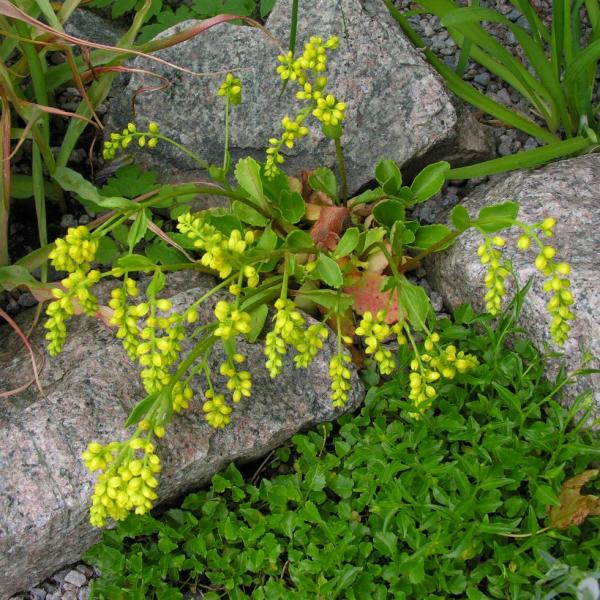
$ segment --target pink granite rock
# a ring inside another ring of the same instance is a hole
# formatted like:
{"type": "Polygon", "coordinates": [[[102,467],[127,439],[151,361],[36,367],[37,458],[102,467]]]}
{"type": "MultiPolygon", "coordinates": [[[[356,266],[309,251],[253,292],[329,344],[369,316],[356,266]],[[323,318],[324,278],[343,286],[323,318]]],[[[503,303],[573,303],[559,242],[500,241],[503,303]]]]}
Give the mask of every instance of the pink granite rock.
{"type": "MultiPolygon", "coordinates": [[[[478,188],[463,204],[475,217],[482,206],[512,200],[520,204],[519,218],[526,223],[538,223],[546,217],[557,218],[555,236],[547,241],[557,249],[557,259],[568,262],[572,268],[570,278],[575,302],[573,308],[576,315],[571,336],[563,350],[568,371],[580,368],[584,350],[596,358],[587,367],[600,368],[600,272],[598,268],[600,253],[600,154],[591,154],[586,156],[558,162],[534,171],[521,171],[496,178],[495,183],[478,188]]],[[[485,269],[480,263],[475,252],[482,237],[476,232],[467,232],[448,250],[434,256],[427,265],[428,275],[434,287],[441,292],[447,305],[454,307],[467,301],[481,310],[485,291],[483,284],[485,269]]],[[[503,252],[511,261],[523,285],[532,275],[535,281],[525,301],[521,322],[541,351],[549,343],[551,350],[561,350],[552,343],[548,331],[551,319],[546,308],[549,297],[542,289],[543,279],[534,267],[535,251],[521,252],[515,249],[519,232],[515,230],[506,236],[507,244],[503,252]]],[[[567,403],[577,394],[587,389],[593,389],[595,418],[600,417],[600,374],[580,378],[577,384],[567,388],[567,403]]]]}

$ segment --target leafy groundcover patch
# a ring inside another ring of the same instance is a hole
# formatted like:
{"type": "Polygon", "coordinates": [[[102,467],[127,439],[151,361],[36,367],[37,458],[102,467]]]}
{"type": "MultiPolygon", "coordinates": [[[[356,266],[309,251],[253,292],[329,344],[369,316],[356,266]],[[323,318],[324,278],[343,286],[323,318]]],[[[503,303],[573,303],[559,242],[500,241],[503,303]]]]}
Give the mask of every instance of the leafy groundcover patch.
{"type": "Polygon", "coordinates": [[[431,410],[416,420],[406,399],[408,382],[404,372],[381,387],[370,389],[362,411],[293,438],[291,445],[279,449],[268,470],[275,475],[258,482],[243,477],[234,465],[214,477],[209,490],[188,495],[181,507],[168,510],[160,517],[130,517],[87,553],[87,560],[103,571],[92,592],[95,598],[178,599],[190,592],[208,600],[220,598],[376,599],[391,598],[529,598],[572,597],[577,581],[545,577],[552,561],[562,574],[591,572],[600,562],[599,518],[592,509],[582,517],[581,496],[588,496],[586,507],[597,507],[594,495],[599,487],[592,470],[573,482],[567,480],[594,467],[600,453],[596,437],[575,416],[586,408],[582,397],[570,411],[560,406],[555,398],[571,378],[562,372],[553,383],[544,378],[544,360],[528,340],[505,344],[507,335],[515,332],[514,322],[522,298],[520,294],[493,330],[488,316],[475,316],[469,307],[461,307],[452,322],[440,322],[443,338],[480,357],[480,366],[468,375],[459,375],[443,387],[431,410]]]}

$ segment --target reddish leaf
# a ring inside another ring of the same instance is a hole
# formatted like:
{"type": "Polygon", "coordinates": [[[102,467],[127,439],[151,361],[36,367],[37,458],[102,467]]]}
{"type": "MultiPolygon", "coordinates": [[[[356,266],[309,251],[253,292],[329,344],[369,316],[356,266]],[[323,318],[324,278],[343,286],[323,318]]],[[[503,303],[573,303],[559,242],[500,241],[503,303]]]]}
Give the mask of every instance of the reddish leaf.
{"type": "Polygon", "coordinates": [[[320,246],[332,251],[334,250],[340,237],[344,223],[349,215],[349,211],[346,207],[328,206],[321,209],[318,219],[310,230],[310,234],[315,243],[320,246]]]}
{"type": "Polygon", "coordinates": [[[395,323],[399,318],[399,313],[397,295],[394,290],[383,292],[379,290],[387,278],[387,277],[378,273],[369,271],[361,272],[351,285],[343,288],[344,292],[350,295],[354,298],[354,303],[353,310],[357,313],[361,315],[368,311],[374,314],[378,311],[387,309],[387,315],[385,320],[389,324],[395,323]],[[394,294],[388,308],[388,301],[392,292],[394,294]]]}
{"type": "Polygon", "coordinates": [[[551,526],[560,529],[565,529],[571,525],[579,525],[585,521],[588,516],[600,515],[600,498],[592,495],[581,495],[581,488],[589,481],[597,476],[600,471],[597,469],[587,470],[572,478],[562,483],[559,501],[560,501],[560,506],[549,506],[547,510],[551,522],[551,526]]]}

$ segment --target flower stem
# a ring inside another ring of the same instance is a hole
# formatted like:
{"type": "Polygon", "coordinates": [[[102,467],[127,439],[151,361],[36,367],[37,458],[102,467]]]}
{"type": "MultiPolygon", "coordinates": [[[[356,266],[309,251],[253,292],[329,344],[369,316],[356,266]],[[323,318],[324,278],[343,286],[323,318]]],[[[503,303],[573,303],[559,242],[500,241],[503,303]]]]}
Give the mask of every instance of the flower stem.
{"type": "Polygon", "coordinates": [[[339,171],[342,189],[342,200],[345,202],[348,196],[348,190],[344,158],[341,143],[339,138],[335,138],[335,145],[339,171]]]}

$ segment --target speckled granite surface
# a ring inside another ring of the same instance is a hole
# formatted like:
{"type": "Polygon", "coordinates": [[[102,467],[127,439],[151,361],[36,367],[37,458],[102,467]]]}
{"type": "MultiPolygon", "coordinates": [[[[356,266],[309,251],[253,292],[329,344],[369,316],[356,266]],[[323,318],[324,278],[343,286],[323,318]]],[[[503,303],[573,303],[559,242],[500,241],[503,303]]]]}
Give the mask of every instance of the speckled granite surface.
{"type": "MultiPolygon", "coordinates": [[[[458,126],[457,114],[438,76],[405,39],[383,3],[377,0],[316,0],[301,4],[297,46],[300,50],[311,35],[339,35],[340,49],[331,53],[328,71],[330,91],[348,104],[343,141],[349,188],[355,190],[372,179],[375,165],[382,158],[394,159],[401,165],[436,148],[445,155],[473,162],[491,157],[493,150],[476,122],[471,119],[458,126]]],[[[233,70],[242,80],[243,102],[232,111],[230,150],[234,161],[249,154],[264,161],[264,150],[269,138],[280,135],[282,116],[295,113],[300,104],[294,98],[296,86],[292,83],[280,97],[281,83],[275,70],[280,49],[260,31],[249,27],[221,25],[174,48],[161,51],[160,57],[206,75],[195,77],[137,58],[134,66],[148,68],[169,78],[172,84],[167,90],[136,96],[136,112],[141,123],[154,119],[163,131],[213,163],[221,163],[224,128],[223,101],[215,94],[226,71],[233,70]]],[[[290,153],[285,165],[288,174],[323,166],[336,167],[334,143],[324,138],[313,117],[306,120],[311,132],[290,153]]],[[[195,166],[173,148],[161,143],[155,151],[138,153],[142,162],[151,167],[160,167],[161,176],[183,175],[195,166]]],[[[157,82],[134,73],[124,94],[111,100],[107,130],[120,129],[132,119],[130,95],[137,89],[148,84],[155,86],[157,82]]],[[[279,0],[265,25],[283,46],[287,47],[292,0],[279,0]]],[[[190,22],[175,26],[170,32],[189,26],[190,22]]]]}
{"type": "MultiPolygon", "coordinates": [[[[69,336],[63,353],[55,358],[46,358],[41,377],[43,397],[33,385],[19,395],[3,399],[0,410],[0,599],[40,581],[64,565],[76,562],[86,548],[99,539],[99,532],[88,524],[88,510],[93,481],[83,466],[80,456],[90,440],[107,441],[124,437],[123,423],[134,404],[144,396],[137,373],[111,331],[101,323],[85,317],[75,317],[69,324],[69,336]]],[[[333,352],[334,337],[330,336],[324,351],[317,356],[310,371],[295,369],[290,356],[284,367],[284,375],[272,381],[265,369],[262,346],[239,343],[239,351],[248,356],[247,367],[253,374],[253,396],[235,407],[231,426],[216,432],[205,423],[199,402],[193,402],[189,410],[176,417],[160,451],[163,468],[158,492],[163,501],[203,484],[231,461],[255,459],[280,444],[300,429],[338,416],[341,411],[333,409],[329,396],[328,362],[333,352]]],[[[14,389],[31,377],[29,357],[12,337],[0,339],[0,390],[14,389]]],[[[190,274],[179,274],[169,280],[174,307],[184,308],[208,288],[209,280],[202,276],[189,280],[190,274]]],[[[353,372],[352,389],[347,408],[355,408],[361,399],[364,388],[353,372]]],[[[31,339],[36,348],[43,348],[44,329],[39,326],[31,339]]],[[[211,368],[216,373],[221,356],[215,351],[211,368]]],[[[201,319],[208,316],[208,307],[201,319]]]]}
{"type": "MultiPolygon", "coordinates": [[[[490,186],[478,189],[463,203],[473,217],[482,206],[512,199],[520,204],[519,218],[526,223],[535,223],[550,215],[556,218],[555,236],[547,241],[557,249],[557,259],[566,261],[572,265],[571,279],[576,319],[573,324],[571,337],[563,348],[568,370],[578,369],[581,363],[582,351],[586,350],[596,357],[591,367],[600,368],[600,271],[598,265],[600,258],[600,155],[594,154],[555,163],[535,171],[525,171],[505,175],[490,186]]],[[[476,232],[468,232],[449,250],[436,256],[426,265],[432,285],[441,292],[447,304],[454,307],[463,302],[469,302],[482,309],[484,267],[477,261],[476,252],[481,236],[476,232]]],[[[549,297],[542,289],[543,279],[534,267],[535,251],[521,252],[516,250],[517,230],[506,235],[507,247],[503,252],[512,262],[523,284],[532,276],[536,278],[523,308],[522,323],[541,350],[548,343],[551,349],[558,350],[550,341],[548,329],[551,319],[546,309],[549,297]]],[[[577,385],[570,388],[570,397],[591,386],[594,394],[595,417],[600,417],[600,375],[593,375],[580,379],[577,385]]]]}

